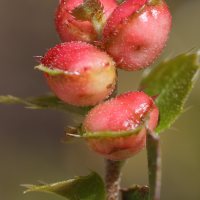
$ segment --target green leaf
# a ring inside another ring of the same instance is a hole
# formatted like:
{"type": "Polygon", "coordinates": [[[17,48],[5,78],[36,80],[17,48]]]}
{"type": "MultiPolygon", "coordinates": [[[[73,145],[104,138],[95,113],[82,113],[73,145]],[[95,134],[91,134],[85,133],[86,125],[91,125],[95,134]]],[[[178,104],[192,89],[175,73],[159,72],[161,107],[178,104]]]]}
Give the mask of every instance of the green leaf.
{"type": "Polygon", "coordinates": [[[70,13],[72,15],[78,20],[85,21],[89,21],[91,22],[99,37],[100,40],[101,36],[103,29],[104,25],[106,21],[105,16],[104,18],[103,6],[102,6],[100,1],[98,0],[83,0],[82,4],[81,4],[73,9],[70,13]]]}
{"type": "Polygon", "coordinates": [[[134,185],[132,186],[128,189],[123,189],[121,190],[122,194],[122,200],[148,200],[149,192],[149,187],[145,186],[141,187],[137,185],[134,185]]]}
{"type": "Polygon", "coordinates": [[[85,116],[92,107],[93,106],[86,107],[76,106],[67,104],[54,95],[49,95],[36,97],[24,99],[19,98],[9,95],[7,96],[0,96],[0,103],[20,103],[28,105],[27,109],[28,108],[33,109],[52,109],[60,111],[72,113],[80,115],[85,116]]]}
{"type": "Polygon", "coordinates": [[[61,196],[69,200],[105,200],[106,196],[105,185],[103,180],[99,174],[91,170],[91,174],[85,177],[76,177],[75,179],[71,179],[67,181],[58,182],[58,183],[39,185],[27,185],[29,184],[20,185],[29,188],[28,190],[24,192],[24,193],[32,191],[37,191],[49,193],[53,193],[61,196]]]}
{"type": "Polygon", "coordinates": [[[199,72],[199,67],[200,67],[198,62],[199,58],[198,54],[193,54],[191,55],[184,53],[168,61],[164,61],[154,68],[147,68],[144,72],[140,85],[140,89],[144,85],[146,85],[144,92],[149,95],[152,96],[159,94],[161,94],[156,98],[155,102],[159,109],[160,115],[160,122],[158,126],[155,131],[155,133],[159,133],[164,130],[170,127],[170,126],[177,118],[183,111],[183,107],[186,100],[190,92],[193,87],[195,82],[197,79],[199,72]]]}
{"type": "Polygon", "coordinates": [[[146,146],[147,152],[148,165],[149,177],[149,200],[159,200],[160,198],[161,180],[161,157],[160,140],[158,136],[149,130],[149,128],[147,128],[146,146]]]}

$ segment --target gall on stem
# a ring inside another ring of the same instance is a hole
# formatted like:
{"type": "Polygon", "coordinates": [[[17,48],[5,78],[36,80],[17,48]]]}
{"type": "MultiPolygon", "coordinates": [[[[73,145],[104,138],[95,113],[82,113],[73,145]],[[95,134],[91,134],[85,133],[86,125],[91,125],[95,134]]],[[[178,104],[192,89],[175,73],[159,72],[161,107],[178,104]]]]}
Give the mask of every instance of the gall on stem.
{"type": "Polygon", "coordinates": [[[140,70],[148,66],[153,63],[162,51],[166,44],[168,38],[172,23],[172,18],[168,7],[163,0],[127,0],[116,8],[112,13],[106,22],[103,32],[102,39],[104,43],[105,49],[113,58],[117,64],[117,68],[118,67],[126,71],[131,71],[140,70]]]}
{"type": "Polygon", "coordinates": [[[111,57],[101,50],[94,46],[86,43],[80,42],[72,42],[66,43],[59,44],[53,48],[48,51],[45,56],[40,59],[40,65],[35,67],[44,72],[44,76],[48,85],[55,95],[63,101],[69,104],[80,106],[87,106],[94,105],[104,100],[111,94],[115,87],[117,76],[115,65],[111,57]]]}
{"type": "Polygon", "coordinates": [[[150,130],[153,131],[156,127],[158,121],[159,113],[158,109],[154,102],[154,98],[150,97],[142,92],[133,91],[122,94],[105,102],[101,103],[90,110],[88,114],[85,118],[83,122],[82,129],[83,133],[90,134],[90,137],[85,137],[85,141],[88,147],[94,152],[101,155],[105,158],[118,161],[126,159],[133,156],[145,147],[146,143],[146,131],[145,124],[147,123],[150,130]],[[94,136],[101,132],[109,132],[114,133],[114,137],[110,135],[102,137],[94,136]],[[122,135],[122,132],[134,130],[137,131],[133,134],[126,135],[122,135]]]}

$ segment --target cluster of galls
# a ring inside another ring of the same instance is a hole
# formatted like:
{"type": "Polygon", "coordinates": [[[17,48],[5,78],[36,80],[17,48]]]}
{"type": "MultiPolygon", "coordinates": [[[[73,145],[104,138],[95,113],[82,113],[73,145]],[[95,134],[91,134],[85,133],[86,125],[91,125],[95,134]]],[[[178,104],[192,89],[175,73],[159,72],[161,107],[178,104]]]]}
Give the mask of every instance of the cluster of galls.
{"type": "MultiPolygon", "coordinates": [[[[95,134],[108,131],[116,133],[120,133],[124,131],[134,130],[146,123],[150,130],[154,130],[157,124],[159,113],[154,101],[154,97],[150,97],[141,91],[139,92],[129,92],[118,96],[102,103],[114,90],[117,77],[116,68],[117,67],[127,71],[133,71],[145,68],[154,62],[163,49],[167,41],[171,26],[171,16],[168,8],[163,0],[127,0],[118,6],[115,0],[61,0],[55,14],[55,22],[58,33],[62,43],[49,50],[40,60],[40,65],[36,67],[43,70],[46,81],[53,92],[63,101],[69,104],[80,106],[88,106],[98,104],[89,112],[84,121],[82,127],[82,132],[95,134]]],[[[125,136],[113,137],[89,137],[85,139],[89,148],[95,152],[107,158],[115,160],[122,160],[131,157],[143,148],[146,142],[146,129],[145,126],[135,134],[125,136]]]]}

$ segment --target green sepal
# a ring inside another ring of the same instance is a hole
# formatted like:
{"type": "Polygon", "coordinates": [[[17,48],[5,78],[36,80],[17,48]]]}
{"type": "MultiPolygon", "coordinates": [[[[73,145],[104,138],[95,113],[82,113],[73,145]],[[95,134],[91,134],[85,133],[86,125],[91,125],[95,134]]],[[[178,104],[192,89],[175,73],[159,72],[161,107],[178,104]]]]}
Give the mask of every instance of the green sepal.
{"type": "Polygon", "coordinates": [[[70,135],[77,135],[77,131],[78,130],[69,128],[67,129],[66,130],[66,138],[62,139],[61,142],[63,143],[70,144],[68,143],[73,143],[79,140],[81,138],[79,137],[74,137],[70,135]]]}
{"type": "Polygon", "coordinates": [[[78,106],[70,105],[62,101],[56,96],[52,94],[52,95],[41,96],[24,99],[18,98],[10,95],[6,96],[0,96],[0,103],[20,103],[28,105],[29,106],[25,108],[34,109],[51,109],[69,113],[77,114],[78,115],[85,116],[88,112],[93,106],[84,107],[78,106]]]}
{"type": "Polygon", "coordinates": [[[82,134],[81,130],[82,126],[82,125],[80,122],[79,125],[77,127],[73,127],[69,126],[67,127],[69,128],[65,129],[66,138],[62,139],[61,141],[64,143],[69,144],[67,143],[72,143],[77,141],[82,138],[80,137],[75,137],[78,135],[82,134]]]}
{"type": "Polygon", "coordinates": [[[117,0],[117,4],[119,5],[123,3],[123,2],[127,0],[117,0]]]}
{"type": "Polygon", "coordinates": [[[139,89],[146,84],[144,91],[147,95],[153,96],[159,94],[159,96],[154,100],[159,109],[160,117],[160,122],[158,126],[155,130],[155,133],[159,133],[164,130],[170,127],[171,125],[183,111],[183,107],[187,98],[195,83],[197,79],[199,72],[200,65],[199,64],[199,54],[194,54],[184,53],[168,61],[164,61],[160,63],[160,64],[153,68],[147,68],[144,72],[141,83],[139,89]]]}
{"type": "Polygon", "coordinates": [[[29,189],[24,192],[25,193],[32,191],[37,191],[56,194],[65,198],[69,200],[95,200],[99,199],[100,200],[106,200],[106,196],[105,185],[103,180],[101,176],[97,173],[91,170],[91,174],[87,176],[83,177],[75,177],[75,179],[71,179],[69,180],[51,184],[33,185],[26,184],[20,185],[29,189]]]}
{"type": "Polygon", "coordinates": [[[103,11],[103,7],[100,1],[98,0],[83,0],[82,4],[81,4],[73,9],[72,10],[70,13],[72,15],[78,20],[85,21],[87,21],[91,22],[99,37],[100,40],[101,36],[106,19],[105,19],[103,11]]]}
{"type": "Polygon", "coordinates": [[[108,131],[102,132],[91,133],[89,132],[83,133],[83,132],[80,126],[78,128],[77,126],[77,131],[76,131],[71,134],[70,132],[66,132],[66,136],[69,136],[79,138],[87,138],[94,137],[92,138],[97,137],[123,137],[135,134],[137,135],[141,130],[142,129],[144,128],[146,123],[141,126],[133,130],[117,132],[108,131]]]}
{"type": "Polygon", "coordinates": [[[127,136],[135,134],[137,135],[141,130],[141,129],[145,127],[144,125],[142,126],[141,126],[133,130],[126,131],[116,132],[107,131],[103,132],[94,133],[90,133],[88,132],[87,134],[83,134],[84,139],[85,138],[94,137],[120,137],[127,136]]]}
{"type": "Polygon", "coordinates": [[[149,187],[147,186],[143,186],[143,187],[136,185],[131,186],[130,188],[126,189],[121,189],[122,196],[122,200],[148,200],[149,192],[149,187]]]}
{"type": "MultiPolygon", "coordinates": [[[[148,4],[153,5],[155,5],[159,3],[163,3],[162,2],[161,0],[150,0],[148,3],[148,4]]],[[[116,0],[118,5],[122,4],[124,1],[127,1],[125,0],[116,0]]]]}
{"type": "Polygon", "coordinates": [[[37,65],[39,66],[35,66],[34,69],[38,69],[49,74],[53,76],[57,76],[58,75],[66,73],[62,70],[54,68],[49,68],[43,65],[37,65]]]}
{"type": "Polygon", "coordinates": [[[161,0],[150,0],[148,3],[152,6],[156,5],[157,4],[162,3],[163,5],[163,1],[161,0]]]}
{"type": "Polygon", "coordinates": [[[148,127],[147,128],[146,147],[147,151],[148,169],[149,175],[148,173],[149,179],[149,196],[148,200],[159,200],[160,198],[161,180],[161,157],[160,140],[158,135],[150,131],[148,127]]]}

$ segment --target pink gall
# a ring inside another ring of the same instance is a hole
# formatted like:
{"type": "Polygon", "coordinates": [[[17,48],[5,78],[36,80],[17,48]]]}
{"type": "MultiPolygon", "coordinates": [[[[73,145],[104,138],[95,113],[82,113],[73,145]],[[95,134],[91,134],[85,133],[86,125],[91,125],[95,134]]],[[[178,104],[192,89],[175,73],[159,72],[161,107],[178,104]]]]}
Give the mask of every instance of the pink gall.
{"type": "Polygon", "coordinates": [[[152,64],[162,51],[166,44],[169,34],[171,28],[172,20],[170,12],[168,7],[163,0],[127,0],[115,9],[108,19],[105,25],[103,32],[103,39],[105,46],[106,51],[111,55],[117,64],[117,67],[127,71],[131,71],[140,70],[152,64]]]}
{"type": "MultiPolygon", "coordinates": [[[[108,131],[118,133],[125,131],[135,130],[147,122],[150,130],[153,131],[156,127],[159,115],[159,111],[152,98],[142,92],[138,92],[129,92],[118,96],[108,101],[102,103],[94,107],[88,114],[84,120],[82,128],[83,132],[92,134],[96,134],[100,132],[104,132],[108,131]]],[[[145,147],[146,143],[146,129],[144,126],[138,133],[130,135],[125,136],[113,137],[86,137],[85,140],[87,145],[92,151],[105,157],[112,160],[123,160],[133,156],[145,147]]]]}
{"type": "MultiPolygon", "coordinates": [[[[83,0],[61,0],[57,9],[55,13],[55,23],[56,29],[59,35],[60,40],[63,42],[77,41],[81,41],[91,43],[96,40],[98,40],[98,34],[95,30],[91,22],[87,21],[82,21],[78,20],[70,13],[71,11],[82,3],[83,3],[83,0]]],[[[95,0],[102,4],[105,19],[109,18],[108,17],[117,6],[117,3],[113,0],[95,0]]]]}
{"type": "Polygon", "coordinates": [[[96,47],[92,45],[86,43],[80,42],[72,42],[68,43],[64,43],[60,44],[49,50],[43,58],[39,61],[41,65],[35,67],[45,72],[44,73],[44,76],[49,87],[57,96],[59,98],[66,103],[81,106],[87,106],[96,104],[102,101],[108,97],[112,92],[115,87],[115,84],[117,76],[115,68],[115,64],[111,58],[107,54],[96,47]]]}

